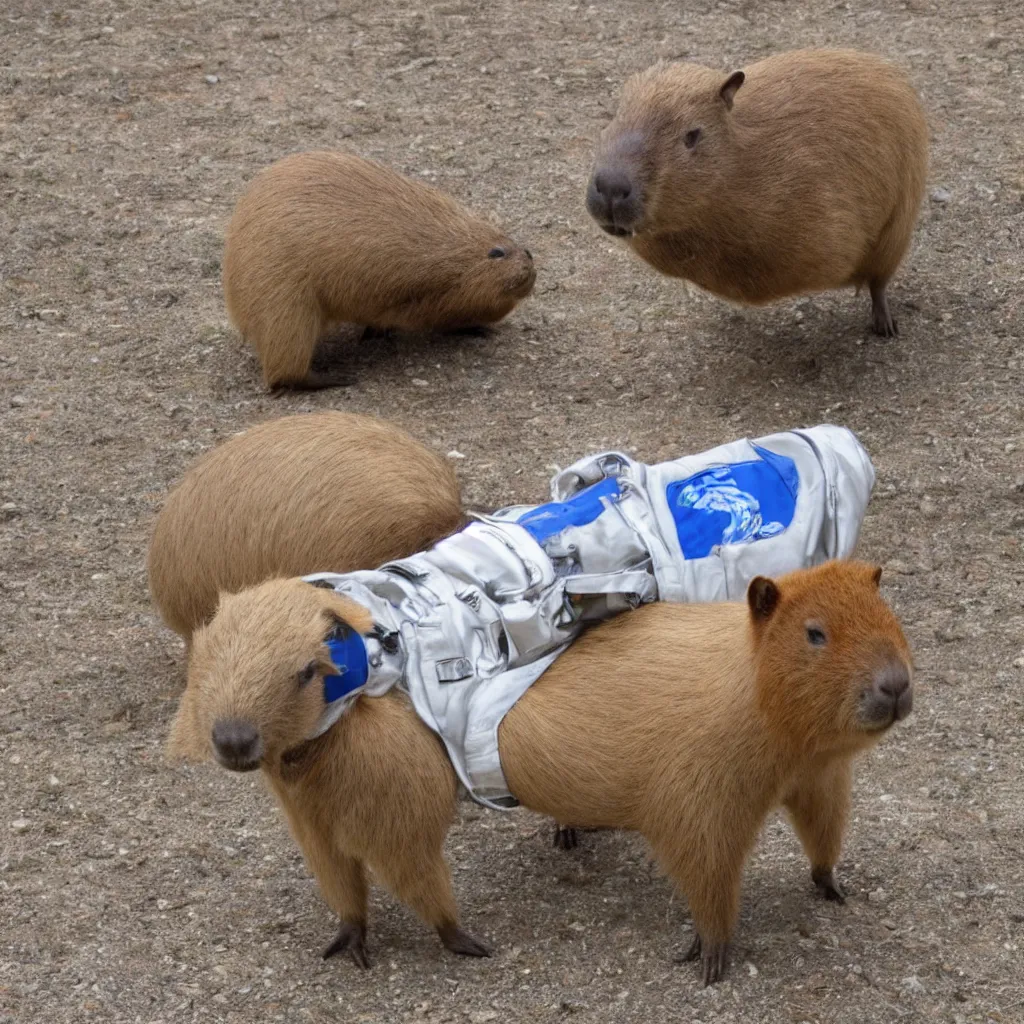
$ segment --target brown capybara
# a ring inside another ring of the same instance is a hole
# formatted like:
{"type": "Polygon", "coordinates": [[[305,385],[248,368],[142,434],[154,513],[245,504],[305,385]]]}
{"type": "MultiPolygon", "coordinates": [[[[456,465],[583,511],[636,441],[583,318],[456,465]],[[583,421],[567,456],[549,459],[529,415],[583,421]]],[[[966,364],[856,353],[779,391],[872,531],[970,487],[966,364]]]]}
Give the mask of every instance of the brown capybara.
{"type": "Polygon", "coordinates": [[[375,568],[392,558],[405,557],[430,545],[464,524],[459,484],[450,463],[393,424],[373,417],[337,412],[323,412],[276,419],[244,431],[204,455],[172,490],[154,525],[148,557],[149,591],[164,622],[187,640],[195,629],[213,616],[220,591],[234,592],[273,576],[303,575],[328,567],[341,572],[375,568]]]}
{"type": "Polygon", "coordinates": [[[316,344],[330,327],[344,321],[374,329],[445,330],[485,326],[499,321],[532,291],[536,275],[531,254],[489,223],[470,214],[445,193],[366,159],[338,152],[307,152],[286,157],[257,174],[239,201],[226,231],[222,281],[230,319],[259,355],[266,385],[313,388],[345,383],[345,376],[311,370],[316,344]]]}
{"type": "MultiPolygon", "coordinates": [[[[721,978],[737,914],[742,868],[769,811],[785,805],[812,864],[812,879],[827,898],[843,901],[834,872],[849,811],[852,760],[912,709],[911,658],[900,625],[878,591],[879,570],[857,562],[832,562],[774,580],[758,576],[749,586],[746,604],[649,605],[594,628],[580,637],[519,700],[499,727],[498,743],[507,783],[522,804],[576,827],[634,829],[647,837],[658,859],[688,898],[696,933],[690,955],[702,958],[705,983],[721,978]],[[622,679],[639,679],[641,684],[623,689],[622,679]]],[[[195,635],[189,681],[171,732],[170,751],[197,758],[215,757],[228,769],[263,767],[328,902],[342,918],[342,942],[361,963],[366,923],[363,861],[430,923],[452,935],[457,915],[440,847],[455,805],[455,775],[442,745],[401,696],[359,697],[352,710],[318,740],[305,741],[324,709],[322,675],[332,671],[324,641],[340,620],[365,635],[372,626],[367,614],[332,593],[295,579],[273,581],[223,600],[215,619],[195,635]]]]}
{"type": "Polygon", "coordinates": [[[765,304],[785,297],[847,286],[868,286],[872,300],[872,328],[883,336],[895,336],[898,328],[887,303],[886,287],[908,249],[924,189],[927,170],[928,128],[916,93],[902,73],[876,56],[849,50],[799,50],[776,55],[729,74],[689,63],[659,63],[627,81],[618,110],[602,136],[587,192],[587,209],[606,232],[626,238],[634,252],[662,273],[683,278],[736,303],[765,304]]]}

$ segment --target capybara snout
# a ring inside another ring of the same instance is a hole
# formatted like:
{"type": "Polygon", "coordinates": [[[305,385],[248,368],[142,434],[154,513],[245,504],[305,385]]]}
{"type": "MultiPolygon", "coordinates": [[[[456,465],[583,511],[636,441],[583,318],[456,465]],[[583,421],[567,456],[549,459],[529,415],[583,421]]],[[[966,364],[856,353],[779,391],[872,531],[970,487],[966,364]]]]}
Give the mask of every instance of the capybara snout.
{"type": "Polygon", "coordinates": [[[263,743],[258,729],[250,722],[236,718],[217,719],[213,726],[211,736],[213,748],[218,762],[224,767],[230,770],[243,772],[258,769],[263,753],[263,743]]]}
{"type": "Polygon", "coordinates": [[[859,709],[859,719],[865,727],[871,729],[883,729],[909,716],[913,706],[913,688],[910,668],[902,657],[894,651],[873,673],[870,686],[863,693],[859,709]]]}
{"type": "Polygon", "coordinates": [[[588,184],[586,200],[587,211],[604,231],[619,237],[631,236],[641,226],[644,215],[643,191],[638,164],[643,147],[643,136],[640,132],[628,131],[614,137],[610,146],[605,147],[599,155],[588,184]]]}

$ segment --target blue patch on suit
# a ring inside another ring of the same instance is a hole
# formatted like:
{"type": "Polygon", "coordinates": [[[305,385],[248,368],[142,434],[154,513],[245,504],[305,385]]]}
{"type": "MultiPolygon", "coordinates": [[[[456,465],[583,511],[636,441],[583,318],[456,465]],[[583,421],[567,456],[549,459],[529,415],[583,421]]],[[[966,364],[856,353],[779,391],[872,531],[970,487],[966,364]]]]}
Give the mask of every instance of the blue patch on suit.
{"type": "Polygon", "coordinates": [[[368,677],[368,663],[365,645],[361,636],[350,628],[339,627],[337,635],[326,641],[332,661],[338,670],[337,674],[325,675],[323,681],[324,697],[325,703],[331,703],[364,686],[368,677]]]}
{"type": "Polygon", "coordinates": [[[668,485],[666,495],[684,557],[690,559],[705,558],[719,545],[747,543],[777,535],[789,527],[795,513],[799,484],[799,474],[792,459],[753,445],[760,459],[714,467],[668,485]]]}
{"type": "Polygon", "coordinates": [[[542,544],[551,537],[560,533],[569,526],[581,526],[594,522],[606,507],[602,499],[614,500],[620,493],[617,478],[608,477],[582,490],[564,502],[552,502],[538,506],[519,517],[517,523],[528,531],[538,543],[542,544]]]}

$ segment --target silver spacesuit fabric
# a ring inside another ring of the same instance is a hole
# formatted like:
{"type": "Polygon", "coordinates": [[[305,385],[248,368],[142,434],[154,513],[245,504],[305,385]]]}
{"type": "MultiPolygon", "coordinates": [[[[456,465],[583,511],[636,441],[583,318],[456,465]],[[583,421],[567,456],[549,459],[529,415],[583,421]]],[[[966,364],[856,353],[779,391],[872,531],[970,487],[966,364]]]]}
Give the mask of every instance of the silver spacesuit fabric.
{"type": "Polygon", "coordinates": [[[726,444],[699,455],[649,466],[614,451],[582,459],[554,477],[551,503],[511,507],[480,519],[426,551],[370,571],[305,577],[348,596],[371,611],[377,629],[365,638],[368,667],[366,682],[328,705],[317,732],[327,729],[357,694],[378,695],[397,685],[407,691],[418,714],[443,740],[460,779],[475,799],[491,807],[516,806],[501,769],[496,735],[503,716],[587,624],[655,600],[680,602],[741,599],[752,576],[779,574],[852,553],[874,482],[873,464],[853,434],[844,428],[826,425],[726,444]]]}

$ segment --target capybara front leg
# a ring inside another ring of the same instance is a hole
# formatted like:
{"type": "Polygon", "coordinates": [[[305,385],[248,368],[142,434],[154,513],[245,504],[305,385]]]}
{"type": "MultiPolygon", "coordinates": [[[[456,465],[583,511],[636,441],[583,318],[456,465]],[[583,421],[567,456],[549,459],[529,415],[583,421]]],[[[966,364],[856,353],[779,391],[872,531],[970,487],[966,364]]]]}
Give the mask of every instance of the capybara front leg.
{"type": "Polygon", "coordinates": [[[811,771],[797,781],[785,797],[784,803],[796,832],[811,863],[813,881],[823,896],[831,902],[845,903],[845,896],[834,875],[834,869],[839,857],[849,813],[852,781],[850,761],[841,760],[811,771]]]}
{"type": "Polygon", "coordinates": [[[451,951],[463,955],[482,957],[492,956],[489,948],[459,927],[457,910],[449,872],[440,850],[432,858],[424,859],[421,852],[407,847],[398,854],[375,861],[372,865],[375,872],[394,895],[417,913],[426,923],[435,928],[444,946],[451,951]]]}
{"type": "Polygon", "coordinates": [[[873,280],[869,284],[872,306],[872,330],[875,334],[885,337],[898,337],[898,326],[895,319],[891,313],[886,292],[886,282],[873,280]]]}
{"type": "Polygon", "coordinates": [[[356,965],[366,970],[370,966],[365,947],[367,916],[368,888],[363,861],[344,854],[334,848],[333,844],[314,830],[293,822],[293,827],[304,851],[307,862],[318,883],[325,900],[342,921],[336,938],[322,951],[324,960],[346,950],[356,965]]]}

